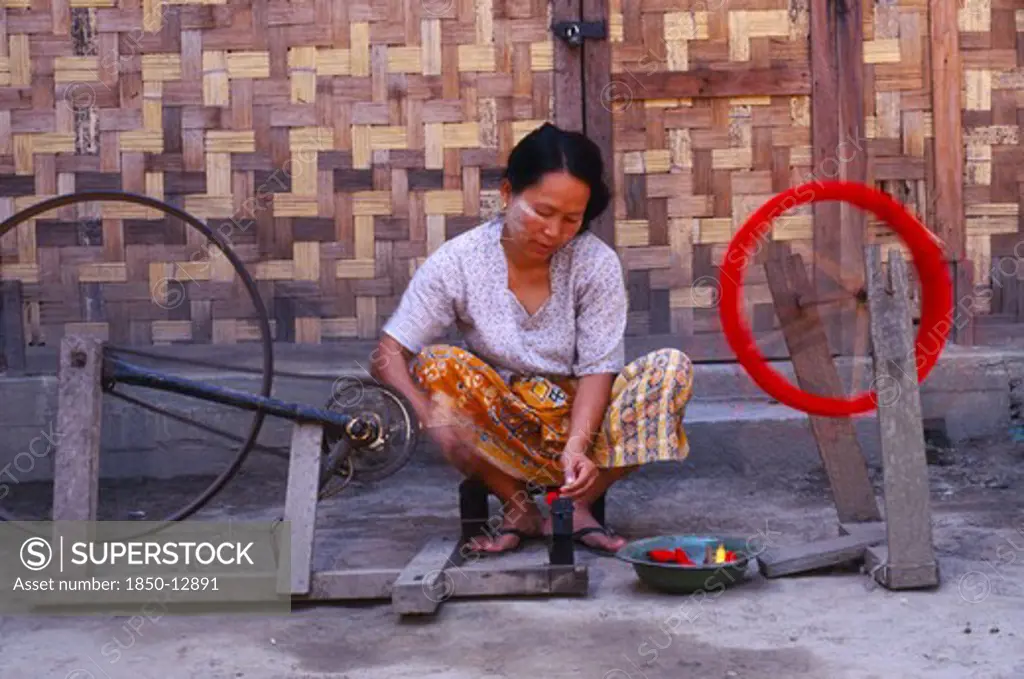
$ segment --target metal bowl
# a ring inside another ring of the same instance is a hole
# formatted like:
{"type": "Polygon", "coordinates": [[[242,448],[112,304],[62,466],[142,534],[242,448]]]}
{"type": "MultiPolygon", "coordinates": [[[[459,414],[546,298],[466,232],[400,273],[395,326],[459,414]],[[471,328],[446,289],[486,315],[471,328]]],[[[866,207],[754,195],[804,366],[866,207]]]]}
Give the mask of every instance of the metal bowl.
{"type": "Polygon", "coordinates": [[[694,535],[667,535],[647,538],[631,542],[621,548],[616,554],[616,558],[631,564],[640,580],[655,589],[664,592],[678,594],[688,594],[702,590],[706,592],[720,590],[744,579],[747,571],[750,558],[748,541],[743,538],[694,535]],[[647,556],[650,550],[673,550],[682,548],[696,565],[686,565],[653,561],[647,556]],[[720,545],[736,554],[737,560],[725,564],[705,563],[705,551],[708,544],[714,550],[720,545]]]}

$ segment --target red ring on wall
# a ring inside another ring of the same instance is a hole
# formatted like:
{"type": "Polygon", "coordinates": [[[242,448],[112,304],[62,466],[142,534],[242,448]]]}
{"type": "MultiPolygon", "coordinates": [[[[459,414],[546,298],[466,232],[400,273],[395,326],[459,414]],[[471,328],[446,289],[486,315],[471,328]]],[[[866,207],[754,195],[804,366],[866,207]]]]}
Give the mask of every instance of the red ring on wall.
{"type": "Polygon", "coordinates": [[[921,318],[915,345],[918,382],[923,382],[933,369],[946,343],[952,324],[952,281],[944,256],[941,242],[924,225],[888,194],[860,183],[840,181],[815,181],[791,188],[773,197],[751,216],[730,242],[719,274],[720,296],[719,315],[724,334],[738,360],[755,383],[781,403],[812,415],[840,417],[865,413],[877,409],[877,392],[873,390],[845,398],[827,397],[803,391],[771,367],[757,346],[752,331],[743,319],[742,281],[749,257],[757,252],[758,238],[770,229],[775,219],[792,208],[805,204],[832,200],[845,202],[872,213],[891,227],[911,252],[911,259],[921,281],[921,318]]]}

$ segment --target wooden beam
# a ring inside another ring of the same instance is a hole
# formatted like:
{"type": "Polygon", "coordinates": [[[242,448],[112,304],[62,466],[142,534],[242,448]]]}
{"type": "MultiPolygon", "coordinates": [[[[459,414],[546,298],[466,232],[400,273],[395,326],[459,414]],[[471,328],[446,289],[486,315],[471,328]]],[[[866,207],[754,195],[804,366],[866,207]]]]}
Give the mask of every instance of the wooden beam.
{"type": "Polygon", "coordinates": [[[878,398],[878,414],[883,464],[887,546],[880,569],[874,571],[875,580],[889,589],[902,589],[935,586],[938,582],[938,570],[933,545],[928,474],[912,320],[910,316],[907,266],[898,249],[890,249],[888,270],[883,270],[879,245],[872,245],[864,251],[869,302],[876,391],[892,395],[878,398]]]}
{"type": "MultiPolygon", "coordinates": [[[[810,0],[811,98],[812,179],[822,181],[835,178],[827,176],[840,146],[839,121],[839,68],[837,48],[837,35],[834,27],[833,0],[810,0]]],[[[813,281],[818,294],[826,295],[840,291],[841,285],[828,272],[842,270],[842,236],[841,232],[842,214],[841,204],[834,201],[814,203],[812,207],[813,221],[813,281]]],[[[835,314],[825,323],[826,334],[833,349],[840,349],[842,341],[842,318],[835,314]]]]}
{"type": "MultiPolygon", "coordinates": [[[[584,132],[582,50],[571,46],[552,32],[548,34],[553,42],[554,58],[554,112],[554,124],[566,130],[584,132]]],[[[551,0],[551,20],[552,24],[564,21],[580,21],[580,0],[551,0]]]]}
{"type": "MultiPolygon", "coordinates": [[[[836,163],[826,160],[830,167],[835,166],[842,180],[860,183],[867,183],[867,137],[864,112],[864,80],[862,6],[861,0],[839,0],[833,4],[836,8],[835,29],[838,73],[842,74],[838,81],[839,139],[832,153],[836,163]]],[[[844,203],[840,207],[839,239],[840,271],[843,287],[853,290],[863,288],[863,250],[866,234],[866,213],[858,207],[844,203]]],[[[842,355],[856,355],[857,325],[856,310],[851,308],[838,311],[836,323],[840,329],[834,349],[842,355]]]]}
{"type": "MultiPolygon", "coordinates": [[[[740,70],[701,67],[684,71],[639,72],[625,71],[612,74],[613,85],[617,85],[627,92],[632,100],[667,98],[750,96],[753,92],[760,96],[774,96],[807,95],[812,93],[811,70],[804,66],[777,66],[765,68],[744,68],[740,70]]],[[[832,126],[836,125],[836,119],[832,118],[832,126]]]]}
{"type": "Polygon", "coordinates": [[[962,73],[959,41],[958,12],[961,3],[944,0],[931,0],[929,4],[930,30],[930,56],[932,72],[932,94],[935,182],[933,189],[935,208],[934,231],[944,243],[947,258],[952,261],[962,260],[965,256],[966,245],[965,222],[963,207],[963,186],[964,160],[961,93],[962,73]]]}
{"type": "MultiPolygon", "coordinates": [[[[815,306],[802,306],[798,300],[814,296],[814,291],[800,256],[792,255],[781,259],[770,259],[765,262],[767,280],[774,302],[777,315],[789,348],[798,385],[804,391],[823,396],[844,397],[843,385],[829,351],[827,337],[815,306]]],[[[852,418],[810,416],[810,424],[828,477],[840,522],[858,522],[879,521],[881,517],[852,418]]]]}
{"type": "MultiPolygon", "coordinates": [[[[610,188],[614,186],[614,160],[612,104],[608,96],[613,95],[611,79],[611,42],[606,40],[585,40],[582,47],[583,99],[584,128],[587,135],[600,149],[605,166],[605,180],[610,188]]],[[[614,207],[610,203],[607,210],[590,224],[591,231],[609,245],[615,247],[614,207]]],[[[608,0],[582,0],[582,21],[608,21],[608,0]]]]}

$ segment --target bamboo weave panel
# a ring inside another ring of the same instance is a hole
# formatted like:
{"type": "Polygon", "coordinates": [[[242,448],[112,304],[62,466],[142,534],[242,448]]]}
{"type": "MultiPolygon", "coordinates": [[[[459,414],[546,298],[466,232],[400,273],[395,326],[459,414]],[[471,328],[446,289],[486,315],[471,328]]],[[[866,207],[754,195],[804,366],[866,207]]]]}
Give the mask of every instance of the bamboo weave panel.
{"type": "MultiPolygon", "coordinates": [[[[349,337],[374,338],[420,261],[445,240],[486,219],[496,210],[498,180],[508,151],[521,136],[552,116],[553,51],[546,0],[171,0],[68,0],[0,0],[0,218],[54,194],[100,189],[142,192],[184,209],[210,224],[231,242],[255,278],[271,311],[276,340],[314,343],[349,337]]],[[[25,282],[31,338],[53,344],[66,332],[89,333],[120,342],[235,342],[255,339],[254,309],[230,266],[194,231],[129,205],[81,205],[27,223],[0,241],[0,276],[25,282]]]]}
{"type": "MultiPolygon", "coordinates": [[[[717,270],[731,237],[753,211],[780,191],[816,177],[812,166],[810,96],[765,96],[754,88],[748,96],[654,99],[647,96],[636,74],[711,68],[740,71],[783,64],[804,67],[809,64],[808,8],[785,0],[637,2],[612,0],[611,29],[613,72],[607,103],[613,107],[614,137],[616,240],[628,270],[632,307],[629,333],[718,334],[717,270]]],[[[811,262],[812,219],[809,206],[792,210],[776,221],[769,237],[811,262]]],[[[762,266],[749,265],[744,294],[755,330],[772,328],[776,321],[762,266]]]]}
{"type": "Polygon", "coordinates": [[[976,295],[977,307],[996,313],[1011,313],[1024,320],[1017,308],[1016,298],[1024,291],[1024,216],[1021,209],[1024,201],[1024,146],[1021,139],[1024,122],[1024,5],[1006,0],[960,0],[959,22],[963,72],[963,119],[966,168],[964,194],[967,248],[976,270],[975,289],[987,293],[976,295]],[[1011,290],[1014,277],[1018,293],[1011,290]]]}
{"type": "MultiPolygon", "coordinates": [[[[962,110],[965,151],[964,204],[967,255],[974,264],[975,309],[983,313],[990,311],[988,286],[992,285],[993,257],[1017,254],[1018,266],[1012,267],[1024,274],[1024,225],[1021,218],[1021,183],[1024,179],[1019,126],[1024,116],[1024,10],[1014,8],[1014,3],[995,0],[959,0],[959,23],[962,66],[962,110]]],[[[869,155],[869,179],[901,200],[928,224],[932,220],[935,201],[933,165],[935,143],[950,143],[933,137],[928,3],[910,0],[885,5],[865,2],[865,110],[869,155]]],[[[893,233],[869,219],[870,239],[890,247],[898,247],[893,233]]]]}

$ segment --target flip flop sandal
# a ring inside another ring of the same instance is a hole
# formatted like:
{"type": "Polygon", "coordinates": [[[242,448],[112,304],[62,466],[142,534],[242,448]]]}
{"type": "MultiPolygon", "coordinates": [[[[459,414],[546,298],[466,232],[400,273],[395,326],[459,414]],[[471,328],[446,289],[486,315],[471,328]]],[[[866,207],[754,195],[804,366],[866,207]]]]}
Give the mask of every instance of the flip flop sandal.
{"type": "Polygon", "coordinates": [[[484,557],[492,557],[515,552],[522,548],[527,541],[539,537],[535,534],[529,534],[519,529],[511,528],[501,528],[493,532],[493,536],[477,536],[477,540],[481,537],[491,537],[492,540],[500,536],[509,535],[513,535],[519,538],[519,541],[513,546],[509,548],[495,551],[484,549],[469,549],[468,553],[484,557]]]}
{"type": "Polygon", "coordinates": [[[587,543],[583,541],[584,537],[591,534],[598,533],[606,536],[610,538],[617,537],[613,531],[605,527],[597,526],[592,526],[573,531],[572,538],[574,543],[595,554],[603,556],[614,556],[617,550],[610,550],[587,543]]]}

